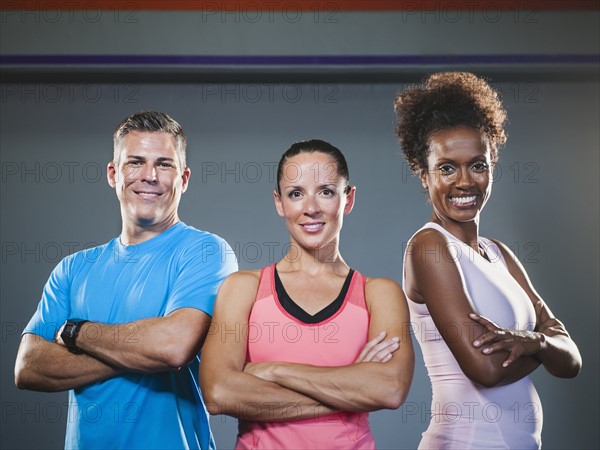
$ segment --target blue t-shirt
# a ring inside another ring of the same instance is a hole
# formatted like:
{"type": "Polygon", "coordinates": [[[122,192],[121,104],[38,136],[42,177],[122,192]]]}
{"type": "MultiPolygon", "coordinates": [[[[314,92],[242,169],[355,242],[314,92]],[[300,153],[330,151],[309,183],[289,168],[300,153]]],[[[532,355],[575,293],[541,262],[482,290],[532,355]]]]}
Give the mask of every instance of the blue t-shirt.
{"type": "MultiPolygon", "coordinates": [[[[117,238],[104,245],[75,253],[63,259],[53,271],[45,287],[37,310],[23,332],[38,334],[51,342],[66,319],[75,318],[110,324],[122,324],[153,317],[162,317],[180,308],[195,308],[211,315],[218,288],[225,277],[238,269],[235,254],[223,239],[179,222],[159,235],[138,245],[122,246],[117,238]]],[[[177,371],[142,374],[132,372],[70,391],[65,448],[108,449],[163,449],[190,448],[211,449],[215,447],[199,385],[198,370],[200,358],[198,354],[193,362],[177,371]]],[[[115,338],[122,342],[136,340],[136,328],[123,327],[115,338]]]]}

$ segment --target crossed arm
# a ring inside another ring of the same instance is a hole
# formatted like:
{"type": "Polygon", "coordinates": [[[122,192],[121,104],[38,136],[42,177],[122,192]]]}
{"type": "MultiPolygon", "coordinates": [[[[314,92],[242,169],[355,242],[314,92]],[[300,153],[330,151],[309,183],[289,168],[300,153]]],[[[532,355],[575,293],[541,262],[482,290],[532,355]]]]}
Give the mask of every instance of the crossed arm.
{"type": "MultiPolygon", "coordinates": [[[[338,411],[368,411],[399,406],[406,396],[412,379],[414,359],[408,324],[408,311],[402,292],[397,284],[389,280],[371,280],[367,285],[367,295],[371,316],[369,335],[370,340],[353,365],[338,367],[322,367],[300,364],[272,362],[268,363],[246,364],[247,340],[240,335],[209,333],[203,352],[200,377],[208,409],[213,414],[226,414],[252,421],[282,421],[316,417],[338,411]],[[385,340],[385,336],[398,338],[385,340]]],[[[241,329],[247,324],[259,283],[259,274],[255,272],[239,272],[229,277],[222,285],[218,295],[212,329],[241,329]]]]}
{"type": "Polygon", "coordinates": [[[201,311],[193,308],[181,308],[164,317],[147,319],[119,325],[111,325],[89,322],[82,326],[76,343],[84,354],[74,354],[69,352],[60,338],[60,329],[56,341],[51,342],[33,333],[24,334],[18,351],[15,368],[15,382],[18,388],[42,391],[61,391],[79,387],[91,383],[107,379],[129,371],[146,373],[177,369],[191,361],[200,349],[210,323],[210,317],[201,311]]]}
{"type": "Polygon", "coordinates": [[[439,249],[446,248],[448,243],[442,234],[434,230],[424,230],[414,237],[405,262],[407,295],[413,300],[426,303],[434,323],[465,374],[471,380],[486,387],[491,387],[512,383],[531,373],[542,363],[553,374],[559,376],[576,376],[582,361],[576,346],[570,338],[563,325],[556,319],[534,290],[523,268],[506,247],[499,243],[511,274],[528,295],[536,311],[536,330],[532,332],[502,329],[487,319],[476,314],[472,307],[455,263],[451,258],[440,257],[439,249]]]}
{"type": "Polygon", "coordinates": [[[354,364],[337,367],[321,367],[303,364],[274,362],[270,363],[249,364],[244,371],[315,399],[338,410],[349,411],[372,411],[380,409],[396,409],[404,402],[411,384],[414,367],[414,356],[410,334],[409,313],[404,295],[400,287],[396,282],[386,279],[369,279],[365,289],[366,299],[370,314],[369,339],[383,339],[383,335],[392,336],[392,353],[386,355],[383,360],[358,357],[354,364]]]}
{"type": "Polygon", "coordinates": [[[532,356],[548,370],[552,375],[563,378],[575,377],[580,371],[582,362],[579,350],[567,331],[563,323],[555,317],[536,291],[529,279],[526,272],[514,254],[502,243],[495,241],[502,252],[504,259],[511,274],[525,291],[534,304],[536,315],[536,329],[532,332],[520,332],[516,330],[502,329],[488,319],[475,315],[471,318],[486,328],[486,332],[476,339],[473,345],[487,355],[491,355],[497,352],[508,354],[502,363],[503,367],[507,367],[522,356],[532,356]]]}

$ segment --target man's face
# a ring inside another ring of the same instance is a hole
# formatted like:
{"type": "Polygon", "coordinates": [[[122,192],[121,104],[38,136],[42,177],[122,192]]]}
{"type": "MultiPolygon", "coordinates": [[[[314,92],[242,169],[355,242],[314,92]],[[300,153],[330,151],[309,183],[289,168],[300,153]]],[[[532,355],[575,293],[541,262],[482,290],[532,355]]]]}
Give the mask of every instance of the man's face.
{"type": "Polygon", "coordinates": [[[131,132],[124,137],[122,148],[117,162],[108,163],[108,182],[116,191],[121,207],[121,213],[124,224],[150,230],[165,230],[178,221],[177,209],[182,194],[187,188],[190,172],[189,168],[181,167],[176,148],[176,139],[171,134],[155,132],[131,132]]]}

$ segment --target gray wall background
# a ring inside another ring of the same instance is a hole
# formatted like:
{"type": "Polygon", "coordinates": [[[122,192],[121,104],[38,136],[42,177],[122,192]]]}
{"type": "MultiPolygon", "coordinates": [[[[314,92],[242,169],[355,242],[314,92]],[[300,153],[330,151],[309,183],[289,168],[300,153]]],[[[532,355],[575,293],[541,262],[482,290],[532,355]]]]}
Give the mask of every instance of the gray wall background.
{"type": "MultiPolygon", "coordinates": [[[[600,100],[597,66],[523,65],[506,66],[364,67],[342,68],[220,68],[212,73],[210,68],[72,68],[3,67],[0,104],[1,199],[1,370],[2,448],[62,448],[68,404],[66,395],[17,391],[13,383],[13,368],[20,332],[34,311],[50,270],[67,254],[111,239],[121,231],[118,203],[104,176],[112,151],[111,135],[118,121],[133,111],[155,109],[168,112],[182,124],[188,136],[188,163],[192,170],[191,184],[181,203],[180,216],[188,224],[219,234],[231,243],[243,269],[260,267],[282,257],[288,235],[271,202],[277,160],[292,142],[313,137],[328,140],[343,150],[349,162],[351,182],[357,185],[357,205],[343,226],[342,253],[351,266],[370,276],[385,276],[401,281],[403,249],[412,233],[429,218],[430,210],[417,180],[412,177],[396,143],[392,105],[396,92],[428,71],[467,69],[490,76],[502,93],[509,112],[508,144],[501,154],[492,198],[482,216],[482,234],[502,240],[519,256],[538,291],[565,324],[582,351],[584,370],[575,380],[558,380],[540,368],[532,375],[544,406],[544,449],[597,448],[600,443],[598,429],[599,209],[598,192],[600,100]]],[[[546,14],[528,28],[513,19],[496,22],[476,20],[466,29],[449,20],[423,22],[419,16],[395,23],[386,15],[341,15],[342,22],[324,29],[308,19],[302,23],[207,21],[192,15],[178,15],[203,25],[189,28],[190,40],[172,18],[157,22],[154,15],[140,13],[147,37],[154,25],[159,35],[169,23],[177,38],[163,42],[157,54],[173,51],[179,38],[184,52],[203,52],[204,36],[220,37],[220,53],[253,52],[252,42],[265,53],[302,52],[296,37],[309,30],[335,40],[320,48],[316,38],[309,38],[306,51],[352,53],[352,41],[361,53],[388,54],[396,42],[404,53],[454,53],[458,45],[464,51],[598,53],[598,11],[582,13],[546,14]],[[344,42],[362,22],[361,39],[344,42]]],[[[91,51],[117,52],[117,38],[90,39],[94,33],[124,32],[121,23],[51,23],[10,18],[2,24],[2,54],[91,51]],[[30,38],[34,29],[40,30],[42,39],[30,38]]],[[[417,364],[411,393],[400,410],[374,412],[370,418],[379,449],[415,449],[429,421],[431,390],[416,340],[417,364]]],[[[232,448],[235,441],[236,419],[223,416],[212,418],[218,448],[232,448]]],[[[134,38],[136,31],[128,27],[123,47],[153,53],[153,43],[134,38]]]]}

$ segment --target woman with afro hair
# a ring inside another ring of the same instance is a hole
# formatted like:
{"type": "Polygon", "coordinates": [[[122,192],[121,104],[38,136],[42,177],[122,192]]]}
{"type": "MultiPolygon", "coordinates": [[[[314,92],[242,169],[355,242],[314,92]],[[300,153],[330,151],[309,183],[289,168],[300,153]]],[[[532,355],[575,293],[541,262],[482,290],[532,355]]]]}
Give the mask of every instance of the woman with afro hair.
{"type": "Polygon", "coordinates": [[[523,267],[512,252],[502,242],[479,236],[480,214],[491,194],[493,169],[498,157],[498,150],[506,141],[505,124],[506,114],[497,92],[483,79],[470,73],[439,73],[428,76],[421,85],[408,87],[398,95],[395,104],[398,137],[406,159],[426,190],[433,210],[430,220],[412,236],[405,252],[403,282],[416,338],[419,342],[432,386],[431,421],[421,440],[419,449],[488,449],[493,448],[536,449],[541,447],[542,411],[541,403],[529,374],[542,365],[554,376],[568,378],[576,376],[581,368],[581,356],[565,327],[554,315],[533,287],[523,267]]]}

